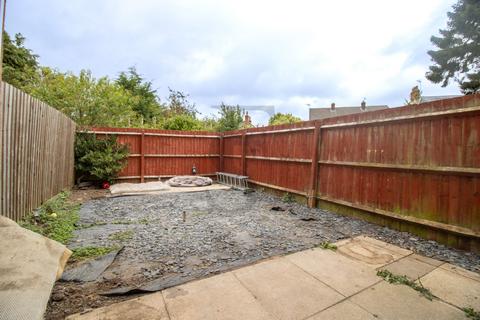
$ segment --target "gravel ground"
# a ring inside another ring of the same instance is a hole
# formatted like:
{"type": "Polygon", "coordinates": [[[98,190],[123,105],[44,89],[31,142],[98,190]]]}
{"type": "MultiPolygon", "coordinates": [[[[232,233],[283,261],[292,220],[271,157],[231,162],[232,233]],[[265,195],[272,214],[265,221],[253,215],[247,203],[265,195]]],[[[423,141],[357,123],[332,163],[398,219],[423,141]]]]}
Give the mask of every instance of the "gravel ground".
{"type": "Polygon", "coordinates": [[[80,210],[80,224],[93,226],[77,230],[76,237],[69,247],[124,245],[124,249],[99,280],[86,284],[58,282],[54,289],[46,319],[60,319],[69,314],[119,301],[126,297],[99,297],[98,293],[125,286],[137,286],[153,280],[157,286],[169,286],[214,273],[248,264],[260,259],[310,248],[324,241],[332,242],[349,237],[365,235],[403,247],[426,256],[449,262],[473,271],[480,272],[480,255],[447,248],[433,241],[424,240],[405,232],[396,231],[360,220],[335,214],[294,203],[285,204],[280,198],[261,192],[246,194],[239,191],[214,191],[96,199],[85,203],[80,210]],[[279,207],[285,211],[274,211],[272,207],[279,207]]]}

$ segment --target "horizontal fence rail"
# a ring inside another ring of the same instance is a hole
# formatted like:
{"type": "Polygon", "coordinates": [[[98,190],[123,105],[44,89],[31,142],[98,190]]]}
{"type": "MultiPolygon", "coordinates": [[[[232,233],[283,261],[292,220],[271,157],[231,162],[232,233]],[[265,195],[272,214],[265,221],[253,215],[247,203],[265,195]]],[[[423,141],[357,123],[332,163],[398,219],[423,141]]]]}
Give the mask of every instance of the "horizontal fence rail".
{"type": "Polygon", "coordinates": [[[1,83],[0,110],[1,140],[0,161],[1,165],[0,188],[0,206],[1,214],[17,221],[47,200],[64,189],[72,186],[74,181],[74,155],[75,123],[57,110],[6,83],[1,83]]]}

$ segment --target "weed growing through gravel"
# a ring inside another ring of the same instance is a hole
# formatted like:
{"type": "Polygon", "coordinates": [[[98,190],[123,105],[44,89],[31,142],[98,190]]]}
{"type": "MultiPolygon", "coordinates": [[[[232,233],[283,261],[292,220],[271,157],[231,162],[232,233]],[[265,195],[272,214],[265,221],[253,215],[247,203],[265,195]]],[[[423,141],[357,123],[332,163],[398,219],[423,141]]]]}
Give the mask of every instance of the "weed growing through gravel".
{"type": "Polygon", "coordinates": [[[107,247],[100,247],[88,246],[90,247],[85,247],[73,249],[71,259],[75,261],[88,259],[93,258],[107,254],[115,250],[119,250],[117,246],[107,247]]]}
{"type": "Polygon", "coordinates": [[[292,203],[294,202],[294,198],[292,194],[288,192],[287,192],[283,195],[282,200],[283,202],[288,203],[292,203]]]}
{"type": "Polygon", "coordinates": [[[480,320],[480,311],[477,311],[471,307],[467,307],[462,309],[464,312],[466,317],[470,319],[476,320],[480,320]]]}
{"type": "Polygon", "coordinates": [[[20,223],[21,226],[35,232],[62,243],[67,244],[72,237],[75,226],[78,221],[79,217],[78,213],[80,205],[69,201],[70,192],[64,191],[46,201],[38,210],[24,218],[20,223]]]}
{"type": "Polygon", "coordinates": [[[329,250],[335,251],[337,250],[337,246],[327,241],[328,242],[323,242],[317,245],[317,247],[324,249],[328,249],[329,250]]]}
{"type": "Polygon", "coordinates": [[[129,240],[133,238],[134,232],[133,230],[128,230],[126,231],[122,231],[116,232],[110,235],[108,238],[110,240],[124,241],[129,240]]]}
{"type": "Polygon", "coordinates": [[[429,300],[433,300],[434,296],[429,289],[424,287],[419,280],[419,284],[409,279],[404,275],[396,275],[385,269],[386,270],[379,270],[376,275],[381,277],[386,281],[393,284],[401,284],[406,285],[417,291],[423,295],[423,296],[429,300]]]}

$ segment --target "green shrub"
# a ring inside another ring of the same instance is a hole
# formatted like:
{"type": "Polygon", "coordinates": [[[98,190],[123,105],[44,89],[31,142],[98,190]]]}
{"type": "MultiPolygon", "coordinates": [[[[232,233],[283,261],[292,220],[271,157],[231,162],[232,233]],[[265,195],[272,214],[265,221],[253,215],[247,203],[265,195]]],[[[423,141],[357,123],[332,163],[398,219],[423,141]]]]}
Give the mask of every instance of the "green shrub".
{"type": "Polygon", "coordinates": [[[202,122],[199,120],[190,115],[186,114],[178,114],[180,115],[175,115],[169,118],[165,121],[163,125],[163,129],[170,130],[190,130],[188,131],[197,130],[201,130],[203,129],[202,122]]]}
{"type": "Polygon", "coordinates": [[[97,181],[107,181],[111,183],[118,175],[121,170],[125,167],[127,158],[129,153],[126,145],[119,144],[115,135],[110,135],[106,137],[99,138],[94,134],[78,133],[76,137],[75,146],[75,165],[77,180],[86,178],[97,181]]]}

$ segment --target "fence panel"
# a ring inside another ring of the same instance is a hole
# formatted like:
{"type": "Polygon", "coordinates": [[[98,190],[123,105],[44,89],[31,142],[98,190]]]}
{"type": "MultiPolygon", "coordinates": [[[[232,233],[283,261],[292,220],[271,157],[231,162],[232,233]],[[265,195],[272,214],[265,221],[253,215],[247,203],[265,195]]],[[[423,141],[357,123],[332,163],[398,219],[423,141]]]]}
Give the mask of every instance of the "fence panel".
{"type": "Polygon", "coordinates": [[[224,133],[225,171],[249,176],[251,183],[307,197],[310,206],[318,205],[338,212],[357,216],[401,230],[407,231],[457,247],[480,252],[480,94],[399,108],[363,113],[292,125],[258,128],[224,133]]]}
{"type": "Polygon", "coordinates": [[[220,142],[221,134],[217,133],[194,131],[183,131],[123,128],[105,128],[98,127],[88,129],[88,132],[94,132],[100,136],[108,134],[116,134],[119,142],[129,146],[130,153],[127,165],[119,176],[119,180],[125,180],[133,182],[151,180],[178,175],[191,174],[193,166],[197,168],[197,173],[201,175],[212,176],[220,169],[220,142]]]}
{"type": "Polygon", "coordinates": [[[0,110],[1,140],[0,161],[1,165],[0,188],[1,201],[0,206],[1,214],[17,221],[45,201],[62,190],[73,185],[74,179],[74,154],[73,149],[75,134],[75,123],[60,112],[53,108],[6,83],[1,82],[0,110]]]}

